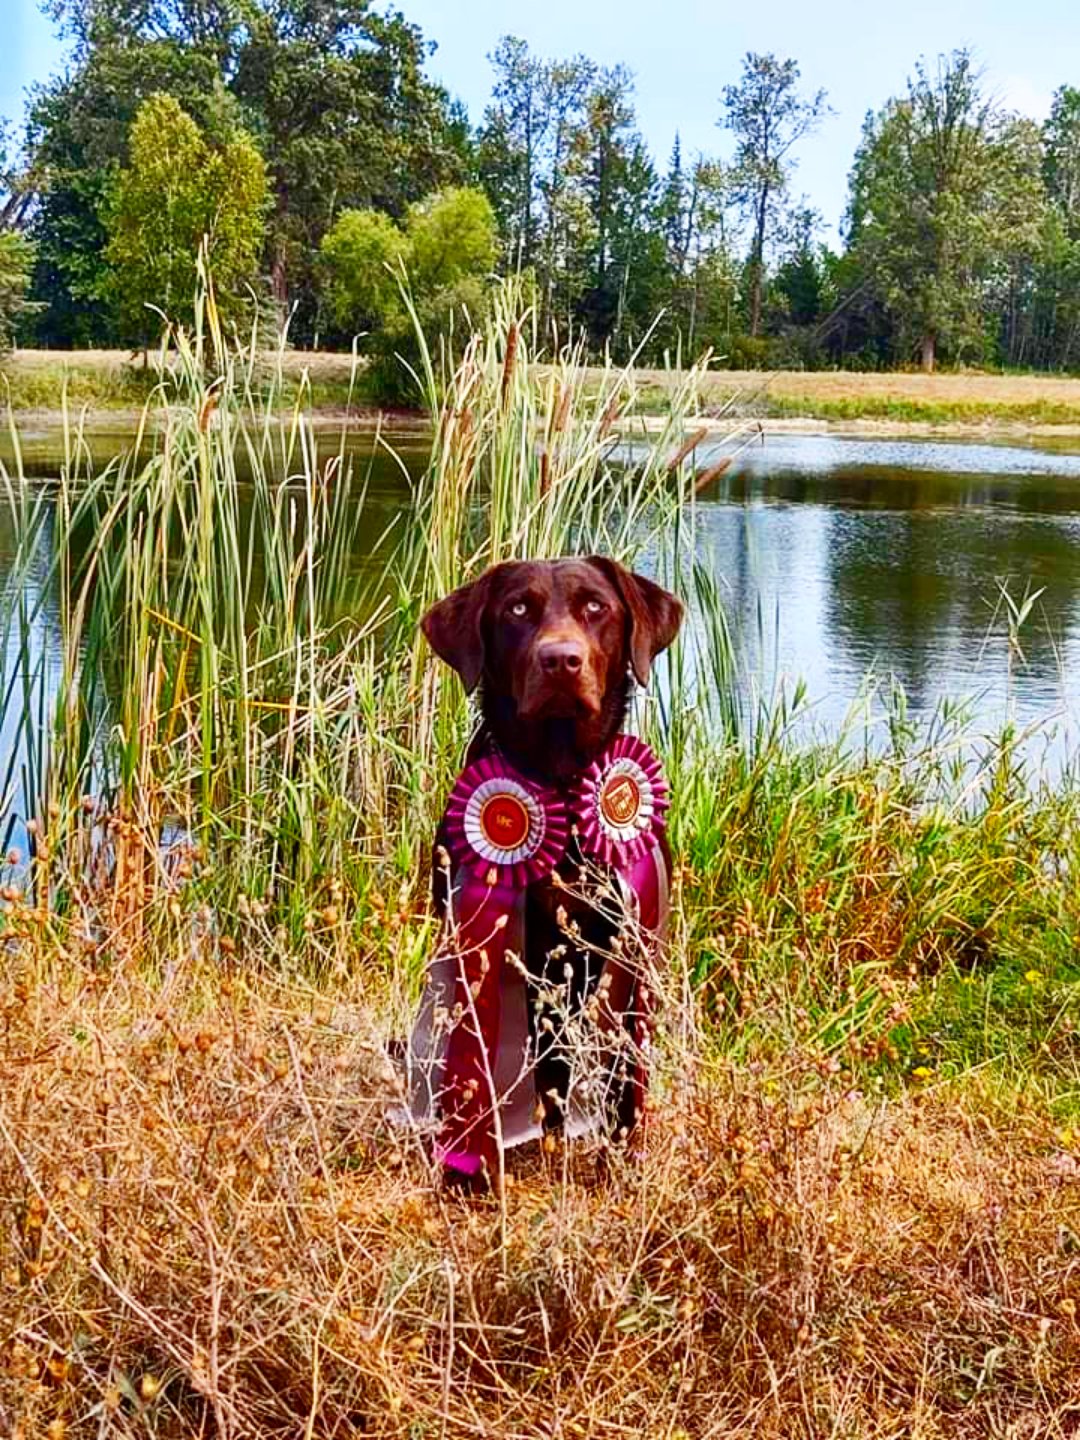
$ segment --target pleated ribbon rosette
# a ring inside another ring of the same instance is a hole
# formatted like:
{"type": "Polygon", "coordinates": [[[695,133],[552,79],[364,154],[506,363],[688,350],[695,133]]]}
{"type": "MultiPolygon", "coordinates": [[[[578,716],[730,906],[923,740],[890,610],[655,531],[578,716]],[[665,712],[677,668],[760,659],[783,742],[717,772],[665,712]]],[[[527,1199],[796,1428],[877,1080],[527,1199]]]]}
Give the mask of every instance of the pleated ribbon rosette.
{"type": "Polygon", "coordinates": [[[565,853],[569,827],[565,802],[557,791],[522,780],[498,757],[487,757],[467,768],[458,779],[447,802],[446,820],[452,857],[465,869],[489,886],[522,888],[551,874],[565,853]]]}
{"type": "Polygon", "coordinates": [[[572,819],[582,853],[621,868],[634,863],[654,845],[657,832],[664,827],[669,800],[668,789],[657,757],[646,743],[632,735],[620,735],[586,771],[578,782],[572,804],[572,819]]]}

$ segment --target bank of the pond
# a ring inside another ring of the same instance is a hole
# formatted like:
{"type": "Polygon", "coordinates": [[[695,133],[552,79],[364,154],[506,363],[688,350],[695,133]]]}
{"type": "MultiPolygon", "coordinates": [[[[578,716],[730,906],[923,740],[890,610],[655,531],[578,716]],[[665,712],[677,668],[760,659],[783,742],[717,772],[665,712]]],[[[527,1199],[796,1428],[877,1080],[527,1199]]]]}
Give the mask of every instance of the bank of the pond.
{"type": "MultiPolygon", "coordinates": [[[[800,428],[819,433],[919,435],[1080,436],[1080,377],[954,373],[753,372],[717,369],[702,379],[696,392],[702,425],[728,426],[733,415],[766,419],[772,428],[800,428]]],[[[158,381],[155,369],[124,350],[22,351],[0,358],[0,385],[9,406],[36,426],[57,421],[65,398],[74,410],[87,410],[91,426],[109,426],[136,416],[158,381]]],[[[346,418],[359,425],[376,423],[382,411],[365,389],[362,362],[339,352],[269,351],[263,359],[267,373],[280,367],[283,403],[290,404],[303,388],[314,413],[331,423],[346,418]]],[[[685,373],[640,368],[633,372],[635,416],[657,417],[666,412],[670,396],[685,382],[685,373]]],[[[394,424],[424,423],[422,414],[393,411],[394,424]]],[[[585,384],[601,385],[602,370],[585,370],[585,384]]]]}
{"type": "MultiPolygon", "coordinates": [[[[752,413],[771,420],[817,421],[835,425],[872,422],[911,426],[1080,427],[1080,378],[1042,375],[1007,375],[984,373],[945,373],[765,372],[714,370],[705,377],[698,388],[699,401],[706,414],[722,409],[726,419],[733,413],[752,413]]],[[[682,377],[659,370],[638,369],[634,378],[652,408],[677,386],[682,377]]]]}

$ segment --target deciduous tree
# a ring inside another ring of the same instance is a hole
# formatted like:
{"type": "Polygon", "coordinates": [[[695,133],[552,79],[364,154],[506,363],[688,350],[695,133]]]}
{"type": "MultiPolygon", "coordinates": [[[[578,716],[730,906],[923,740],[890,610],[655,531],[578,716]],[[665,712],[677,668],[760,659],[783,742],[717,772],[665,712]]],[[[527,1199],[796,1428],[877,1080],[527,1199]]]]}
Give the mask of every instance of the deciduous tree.
{"type": "Polygon", "coordinates": [[[11,343],[18,320],[28,309],[27,295],[32,265],[32,247],[25,236],[9,229],[0,231],[0,350],[6,349],[11,343]]]}
{"type": "Polygon", "coordinates": [[[376,210],[350,210],[343,211],[322,241],[321,254],[324,276],[324,304],[329,319],[336,328],[346,334],[366,332],[387,324],[399,314],[402,305],[400,287],[409,246],[406,236],[388,215],[376,210]]]}
{"type": "Polygon", "coordinates": [[[385,400],[413,397],[408,365],[417,363],[415,325],[402,296],[402,285],[407,285],[421,325],[432,343],[467,317],[475,324],[483,315],[497,251],[497,229],[493,207],[482,190],[453,186],[411,206],[402,228],[378,211],[348,211],[341,215],[322,242],[321,253],[328,311],[343,336],[367,333],[365,348],[371,357],[370,375],[373,388],[385,400]]]}
{"type": "Polygon", "coordinates": [[[530,52],[526,42],[516,37],[504,36],[488,59],[495,72],[492,100],[485,113],[478,139],[479,176],[498,216],[510,267],[524,269],[536,263],[539,193],[544,163],[543,149],[551,117],[548,102],[548,67],[530,52]]]}
{"type": "Polygon", "coordinates": [[[1044,170],[1048,194],[1053,204],[1057,206],[1072,233],[1080,235],[1080,89],[1065,85],[1056,90],[1049,116],[1043,129],[1045,152],[1044,170]]]}
{"type": "Polygon", "coordinates": [[[245,287],[256,283],[263,242],[268,195],[264,162],[248,136],[240,132],[222,147],[210,147],[193,120],[170,95],[154,95],[141,107],[131,128],[129,165],[120,171],[107,206],[108,243],[106,253],[127,336],[144,344],[161,326],[151,307],[162,310],[171,321],[189,318],[196,289],[196,265],[200,247],[205,245],[220,309],[234,315],[244,299],[245,287]]]}
{"type": "Polygon", "coordinates": [[[793,151],[797,143],[816,128],[827,111],[824,89],[805,99],[798,91],[799,67],[793,59],[780,60],[773,54],[747,53],[739,83],[724,88],[722,124],[734,133],[736,140],[733,174],[736,195],[751,223],[749,324],[752,337],[760,332],[766,247],[783,212],[794,162],[793,151]]]}
{"type": "Polygon", "coordinates": [[[464,278],[486,279],[494,271],[497,249],[497,229],[492,205],[482,190],[465,187],[452,187],[438,192],[411,206],[407,218],[407,231],[412,274],[420,291],[428,293],[453,285],[464,278]]]}
{"type": "Polygon", "coordinates": [[[895,319],[900,346],[918,347],[923,368],[932,371],[940,348],[955,357],[980,357],[985,345],[985,287],[1011,245],[1015,251],[1017,225],[1024,226],[1034,195],[1023,187],[1034,180],[1031,164],[1018,151],[1028,138],[984,96],[969,53],[960,50],[940,59],[933,73],[921,62],[904,98],[890,101],[878,115],[867,118],[851,179],[850,242],[861,269],[895,319]]]}

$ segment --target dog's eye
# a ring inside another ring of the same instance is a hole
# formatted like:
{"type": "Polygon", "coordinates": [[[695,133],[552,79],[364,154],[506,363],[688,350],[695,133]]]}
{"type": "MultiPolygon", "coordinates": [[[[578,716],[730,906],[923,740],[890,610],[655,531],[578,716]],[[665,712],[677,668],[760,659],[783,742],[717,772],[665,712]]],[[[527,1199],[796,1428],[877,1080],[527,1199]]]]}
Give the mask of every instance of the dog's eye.
{"type": "Polygon", "coordinates": [[[523,601],[519,601],[511,604],[508,608],[509,614],[515,618],[524,618],[528,613],[529,608],[527,602],[523,601]]]}
{"type": "Polygon", "coordinates": [[[604,603],[598,600],[593,599],[587,601],[584,607],[584,611],[587,616],[596,617],[605,611],[607,607],[604,603]]]}

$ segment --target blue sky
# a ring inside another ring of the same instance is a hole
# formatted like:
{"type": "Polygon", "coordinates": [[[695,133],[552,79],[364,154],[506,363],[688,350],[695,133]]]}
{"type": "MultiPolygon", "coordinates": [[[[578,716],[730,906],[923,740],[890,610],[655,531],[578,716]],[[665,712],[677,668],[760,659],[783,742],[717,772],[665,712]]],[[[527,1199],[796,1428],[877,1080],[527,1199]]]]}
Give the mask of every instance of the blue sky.
{"type": "MultiPolygon", "coordinates": [[[[1030,6],[1011,0],[902,0],[901,4],[871,5],[865,0],[782,0],[738,6],[708,0],[451,0],[395,0],[438,46],[429,69],[479,117],[491,87],[487,54],[504,32],[523,36],[539,54],[564,56],[580,51],[603,63],[625,62],[636,75],[638,118],[657,160],[667,159],[676,130],[681,132],[685,154],[723,152],[729,141],[715,126],[722,87],[738,76],[742,54],[752,48],[798,59],[807,88],[826,87],[835,113],[802,148],[795,184],[821,212],[833,231],[843,212],[848,171],[865,112],[902,90],[916,59],[968,44],[978,54],[990,90],[1005,104],[1042,119],[1054,90],[1062,82],[1080,86],[1080,23],[1077,0],[1030,0],[1030,6]]],[[[4,55],[0,63],[0,115],[19,115],[23,88],[61,64],[63,52],[33,0],[0,0],[4,55]]]]}

